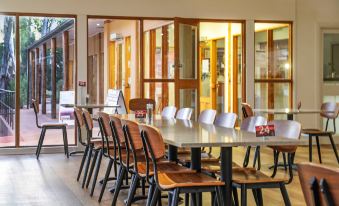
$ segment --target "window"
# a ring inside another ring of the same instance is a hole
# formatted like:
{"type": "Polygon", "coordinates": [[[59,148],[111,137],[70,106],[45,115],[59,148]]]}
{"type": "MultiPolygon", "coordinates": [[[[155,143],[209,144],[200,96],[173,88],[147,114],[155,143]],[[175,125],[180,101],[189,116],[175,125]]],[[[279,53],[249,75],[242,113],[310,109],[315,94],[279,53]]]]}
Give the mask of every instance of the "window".
{"type": "MultiPolygon", "coordinates": [[[[32,16],[28,14],[24,16],[18,14],[11,16],[0,15],[0,71],[1,75],[0,84],[0,147],[27,146],[36,146],[40,135],[41,129],[36,127],[34,111],[31,106],[31,99],[35,99],[39,105],[39,112],[38,117],[41,122],[54,121],[54,122],[63,121],[61,113],[66,117],[69,125],[67,131],[69,144],[75,144],[74,128],[73,124],[73,108],[62,110],[59,104],[59,96],[61,91],[69,91],[74,92],[75,64],[75,17],[70,17],[58,16],[54,17],[32,16]],[[20,32],[15,31],[18,28],[20,32]]],[[[44,145],[59,145],[63,144],[61,131],[50,131],[46,133],[50,136],[45,139],[44,145]]]]}
{"type": "Polygon", "coordinates": [[[144,97],[147,98],[155,99],[156,103],[156,107],[155,109],[157,113],[161,112],[164,107],[170,105],[175,105],[174,78],[174,26],[173,22],[169,21],[145,20],[144,23],[144,53],[143,92],[144,97]]]}
{"type": "Polygon", "coordinates": [[[255,108],[290,108],[292,105],[292,62],[291,51],[292,49],[291,42],[292,35],[290,23],[255,23],[255,108]]]}

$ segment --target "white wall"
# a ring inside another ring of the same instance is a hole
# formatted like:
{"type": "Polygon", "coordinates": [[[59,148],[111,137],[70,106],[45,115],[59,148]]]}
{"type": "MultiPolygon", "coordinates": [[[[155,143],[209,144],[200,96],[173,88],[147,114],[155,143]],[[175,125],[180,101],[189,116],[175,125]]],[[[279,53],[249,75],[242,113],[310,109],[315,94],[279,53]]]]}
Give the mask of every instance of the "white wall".
{"type": "MultiPolygon", "coordinates": [[[[296,102],[300,100],[302,101],[302,108],[308,109],[319,108],[322,102],[322,90],[323,84],[322,79],[323,75],[321,58],[322,59],[321,29],[330,28],[339,28],[339,1],[335,0],[325,0],[321,1],[313,0],[296,0],[296,18],[294,51],[295,51],[294,61],[295,65],[295,98],[296,102]]],[[[319,115],[299,115],[298,120],[302,122],[304,127],[320,126],[319,115]]]]}

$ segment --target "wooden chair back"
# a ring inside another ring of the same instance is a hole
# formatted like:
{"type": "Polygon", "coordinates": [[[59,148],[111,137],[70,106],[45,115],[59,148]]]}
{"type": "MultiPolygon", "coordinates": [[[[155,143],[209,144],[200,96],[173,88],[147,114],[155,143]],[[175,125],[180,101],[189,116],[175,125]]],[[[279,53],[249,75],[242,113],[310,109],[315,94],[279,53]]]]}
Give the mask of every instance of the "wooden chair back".
{"type": "Polygon", "coordinates": [[[174,106],[168,106],[164,107],[161,113],[161,117],[171,119],[169,118],[174,118],[176,113],[177,108],[174,106]]]}
{"type": "Polygon", "coordinates": [[[334,102],[326,102],[321,105],[321,110],[322,112],[320,114],[322,117],[330,119],[336,119],[338,117],[339,111],[339,107],[338,103],[334,102]]]}
{"type": "Polygon", "coordinates": [[[241,125],[240,129],[249,132],[255,132],[255,128],[256,126],[265,125],[267,124],[267,121],[265,117],[259,116],[252,116],[244,119],[241,125]]]}
{"type": "Polygon", "coordinates": [[[130,148],[129,149],[137,151],[138,150],[142,150],[143,146],[143,145],[139,128],[139,124],[135,121],[128,120],[124,119],[121,119],[121,122],[124,129],[125,141],[130,143],[129,144],[130,148]]]}
{"type": "Polygon", "coordinates": [[[102,138],[102,145],[104,153],[105,156],[114,159],[116,158],[116,143],[113,138],[111,125],[110,124],[110,119],[109,114],[108,114],[104,112],[98,112],[98,117],[99,115],[98,121],[102,138]],[[115,154],[111,155],[110,150],[114,149],[114,153],[115,154]],[[113,147],[112,149],[110,143],[113,142],[113,147]],[[106,148],[106,149],[103,148],[107,147],[106,148]]]}
{"type": "Polygon", "coordinates": [[[146,105],[149,104],[153,104],[153,108],[155,112],[155,100],[151,99],[135,98],[136,99],[131,99],[129,102],[129,109],[132,111],[142,110],[146,110],[146,105]]]}
{"type": "Polygon", "coordinates": [[[179,109],[176,115],[176,119],[186,120],[190,120],[191,118],[191,117],[193,110],[192,108],[183,108],[179,109]]]}
{"type": "Polygon", "coordinates": [[[339,168],[332,168],[325,166],[312,163],[301,163],[297,164],[300,182],[306,203],[308,205],[324,206],[335,205],[339,204],[339,168]]]}
{"type": "Polygon", "coordinates": [[[242,107],[243,117],[244,119],[248,117],[254,116],[254,113],[252,108],[251,105],[250,105],[247,103],[241,103],[242,107]]]}
{"type": "Polygon", "coordinates": [[[125,139],[123,129],[121,122],[121,119],[117,116],[112,116],[110,117],[112,124],[113,122],[116,133],[116,138],[117,136],[119,143],[120,141],[120,145],[124,143],[125,143],[125,139]]]}
{"type": "Polygon", "coordinates": [[[77,131],[78,141],[83,145],[87,144],[82,140],[82,129],[85,124],[84,121],[82,113],[82,110],[79,108],[75,107],[74,110],[74,115],[76,123],[77,129],[77,131]]]}
{"type": "Polygon", "coordinates": [[[35,99],[32,99],[32,106],[34,111],[36,123],[36,126],[39,128],[41,128],[40,124],[39,126],[38,113],[38,107],[37,103],[35,99]]]}
{"type": "Polygon", "coordinates": [[[93,129],[94,126],[92,117],[88,110],[84,109],[81,111],[83,112],[83,116],[86,127],[88,131],[89,132],[91,133],[93,129]]]}
{"type": "Polygon", "coordinates": [[[198,120],[199,123],[209,124],[213,124],[215,119],[216,114],[216,110],[210,109],[205,109],[207,110],[203,110],[200,114],[198,120]]]}
{"type": "Polygon", "coordinates": [[[217,126],[228,128],[234,128],[237,118],[237,114],[233,113],[222,113],[218,115],[215,120],[214,124],[217,126]]]}
{"type": "Polygon", "coordinates": [[[157,128],[147,125],[142,125],[140,126],[142,131],[142,136],[144,151],[146,156],[147,170],[147,176],[148,178],[149,170],[149,160],[150,158],[153,164],[153,168],[154,178],[156,183],[158,187],[160,187],[159,182],[158,176],[157,161],[163,157],[165,153],[165,145],[162,136],[157,128]]]}

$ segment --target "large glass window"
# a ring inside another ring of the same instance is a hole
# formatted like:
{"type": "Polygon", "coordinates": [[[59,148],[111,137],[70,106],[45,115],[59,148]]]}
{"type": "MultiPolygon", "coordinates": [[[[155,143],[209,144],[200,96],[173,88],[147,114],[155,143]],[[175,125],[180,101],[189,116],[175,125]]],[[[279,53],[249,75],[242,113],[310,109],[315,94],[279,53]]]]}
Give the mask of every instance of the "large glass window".
{"type": "Polygon", "coordinates": [[[6,147],[15,146],[15,99],[16,87],[15,83],[16,77],[16,52],[15,48],[16,42],[16,20],[15,16],[8,16],[0,15],[0,147],[6,147]]]}
{"type": "MultiPolygon", "coordinates": [[[[74,18],[50,17],[19,16],[20,38],[20,120],[20,146],[33,146],[37,145],[41,130],[35,126],[35,117],[34,112],[31,106],[31,100],[35,99],[39,106],[38,111],[39,122],[64,122],[68,123],[67,134],[69,144],[75,144],[73,108],[66,107],[62,104],[74,104],[74,98],[69,102],[63,102],[69,94],[74,95],[75,58],[75,23],[74,18]]],[[[48,130],[43,145],[63,145],[62,133],[60,130],[48,130]]]]}
{"type": "Polygon", "coordinates": [[[292,51],[291,42],[291,24],[279,23],[255,23],[255,108],[290,108],[292,105],[292,68],[291,49],[292,51]]]}
{"type": "MultiPolygon", "coordinates": [[[[0,16],[0,17],[0,133],[0,147],[13,146],[36,146],[40,135],[41,129],[37,127],[31,99],[35,99],[39,105],[38,110],[39,123],[48,122],[67,122],[68,126],[67,131],[69,144],[75,144],[73,110],[73,108],[66,108],[59,104],[62,98],[61,92],[74,94],[75,60],[75,18],[63,17],[23,16],[19,15],[13,16],[0,16]],[[19,28],[20,32],[16,33],[16,28],[19,28]],[[18,52],[16,48],[20,49],[18,52]]],[[[63,144],[62,137],[62,131],[47,131],[44,145],[59,145],[63,144]]],[[[71,98],[69,104],[74,104],[75,98],[71,98]]]]}
{"type": "Polygon", "coordinates": [[[174,24],[170,21],[146,20],[143,21],[144,25],[144,43],[143,41],[144,49],[144,74],[143,85],[144,89],[143,93],[145,98],[153,98],[156,102],[156,111],[157,113],[161,112],[164,107],[170,105],[175,106],[174,78],[174,24]]]}

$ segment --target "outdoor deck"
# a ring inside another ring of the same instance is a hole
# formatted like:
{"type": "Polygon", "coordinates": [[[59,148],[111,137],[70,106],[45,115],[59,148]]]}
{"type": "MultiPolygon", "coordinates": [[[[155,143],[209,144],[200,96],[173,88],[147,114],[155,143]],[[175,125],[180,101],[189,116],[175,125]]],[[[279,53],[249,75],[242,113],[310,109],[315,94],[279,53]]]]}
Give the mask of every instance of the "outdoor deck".
{"type": "MultiPolygon", "coordinates": [[[[35,117],[33,109],[20,109],[20,146],[36,146],[40,135],[41,129],[37,128],[35,121],[35,117]]],[[[44,145],[62,145],[63,143],[62,134],[62,130],[47,130],[46,137],[44,141],[44,145]]],[[[13,135],[3,136],[0,137],[0,147],[11,147],[15,146],[14,130],[9,132],[13,135]]],[[[47,114],[44,115],[40,113],[38,116],[39,118],[39,122],[58,122],[58,114],[56,119],[52,119],[51,116],[50,111],[47,109],[47,114]]],[[[75,138],[74,126],[67,126],[68,144],[70,145],[75,144],[75,138]]],[[[50,108],[48,104],[47,108],[50,108]]]]}

